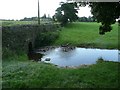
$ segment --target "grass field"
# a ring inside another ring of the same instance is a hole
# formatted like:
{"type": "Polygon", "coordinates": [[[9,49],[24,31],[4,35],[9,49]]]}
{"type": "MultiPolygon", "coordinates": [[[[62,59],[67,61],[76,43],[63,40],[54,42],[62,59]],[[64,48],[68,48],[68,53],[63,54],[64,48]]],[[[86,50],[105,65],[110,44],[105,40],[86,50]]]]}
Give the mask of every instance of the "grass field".
{"type": "MultiPolygon", "coordinates": [[[[2,26],[8,26],[21,25],[30,25],[28,24],[33,25],[38,24],[38,21],[2,21],[2,26]]],[[[42,21],[40,22],[41,24],[48,23],[53,23],[51,21],[45,22],[47,21],[42,21]]]]}
{"type": "Polygon", "coordinates": [[[103,48],[114,49],[112,48],[117,49],[118,47],[118,26],[117,24],[111,25],[113,26],[113,30],[110,32],[108,32],[104,35],[100,35],[99,32],[99,25],[100,25],[99,23],[83,22],[82,22],[77,23],[79,22],[76,23],[68,24],[65,28],[64,27],[60,33],[59,39],[55,41],[55,43],[53,44],[58,45],[69,43],[76,46],[87,47],[103,48]]]}
{"type": "Polygon", "coordinates": [[[20,25],[33,24],[37,24],[37,21],[2,21],[2,26],[9,26],[20,25]]]}
{"type": "MultiPolygon", "coordinates": [[[[104,61],[100,63],[100,62],[96,64],[90,66],[78,68],[74,69],[75,68],[58,68],[55,66],[50,64],[46,64],[42,62],[41,63],[31,62],[33,61],[28,61],[26,56],[24,55],[19,57],[9,59],[9,60],[3,62],[3,71],[2,75],[3,79],[3,88],[41,88],[41,87],[48,88],[117,88],[118,86],[118,78],[119,80],[118,73],[118,63],[112,62],[104,62],[104,61]]],[[[15,89],[17,90],[19,89],[15,89]]],[[[120,63],[119,64],[120,66],[120,63]]]]}

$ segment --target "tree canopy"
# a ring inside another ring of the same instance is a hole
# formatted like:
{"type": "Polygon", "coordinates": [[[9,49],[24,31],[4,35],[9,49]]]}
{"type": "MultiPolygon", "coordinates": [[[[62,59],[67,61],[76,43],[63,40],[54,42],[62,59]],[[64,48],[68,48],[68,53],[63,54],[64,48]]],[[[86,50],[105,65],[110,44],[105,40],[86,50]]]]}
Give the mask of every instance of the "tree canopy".
{"type": "Polygon", "coordinates": [[[83,16],[85,17],[79,17],[78,21],[81,22],[95,22],[95,18],[93,16],[91,17],[92,16],[87,17],[83,16]]]}
{"type": "Polygon", "coordinates": [[[78,13],[77,9],[78,9],[77,3],[63,3],[62,2],[61,7],[59,7],[56,9],[56,13],[54,17],[58,20],[57,21],[61,22],[61,24],[62,26],[67,24],[68,22],[72,22],[77,20],[78,18],[77,13],[78,13]]]}
{"type": "Polygon", "coordinates": [[[120,10],[119,12],[120,8],[120,3],[118,2],[91,2],[93,3],[89,3],[89,5],[91,8],[91,12],[93,15],[97,20],[97,22],[101,22],[102,25],[99,27],[99,33],[101,34],[105,34],[105,32],[108,32],[112,30],[111,24],[113,24],[117,21],[115,20],[118,19],[120,15],[120,10]]]}
{"type": "MultiPolygon", "coordinates": [[[[62,25],[64,25],[68,23],[68,22],[72,22],[77,20],[78,18],[77,13],[79,12],[77,11],[79,7],[89,5],[91,8],[91,12],[93,15],[93,16],[97,21],[97,22],[102,24],[101,26],[100,24],[99,30],[99,34],[103,35],[104,34],[106,33],[104,32],[110,32],[112,29],[111,25],[115,23],[116,21],[116,19],[120,18],[120,3],[118,2],[77,2],[79,3],[73,2],[75,3],[63,3],[62,2],[61,7],[57,8],[56,13],[54,16],[55,19],[56,17],[57,21],[61,22],[62,25]]],[[[119,22],[120,24],[120,21],[118,21],[119,22]]]]}

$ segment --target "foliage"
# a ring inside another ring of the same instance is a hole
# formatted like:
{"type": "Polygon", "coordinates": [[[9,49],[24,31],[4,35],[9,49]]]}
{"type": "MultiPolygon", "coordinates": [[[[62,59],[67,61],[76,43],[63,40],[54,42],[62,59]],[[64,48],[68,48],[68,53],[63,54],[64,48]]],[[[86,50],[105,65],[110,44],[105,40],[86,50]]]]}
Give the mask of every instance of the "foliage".
{"type": "Polygon", "coordinates": [[[77,20],[78,18],[79,17],[75,14],[78,13],[77,8],[78,10],[77,3],[63,3],[62,2],[61,7],[57,8],[56,12],[57,10],[57,12],[54,17],[58,20],[57,21],[61,22],[62,27],[63,26],[67,24],[69,22],[73,22],[77,20]]]}
{"type": "Polygon", "coordinates": [[[42,46],[47,46],[54,42],[58,37],[59,36],[59,32],[55,31],[57,32],[49,32],[43,33],[39,33],[39,36],[38,34],[35,40],[35,48],[38,48],[42,46]]]}
{"type": "MultiPolygon", "coordinates": [[[[73,45],[83,47],[98,48],[103,48],[114,49],[118,49],[118,25],[117,23],[111,26],[113,26],[113,31],[112,29],[111,33],[106,33],[106,35],[104,36],[99,35],[97,29],[99,27],[100,23],[92,22],[75,22],[77,23],[73,23],[69,24],[60,31],[60,33],[59,38],[55,41],[54,45],[61,45],[65,44],[70,43],[73,45]]],[[[120,45],[119,46],[120,48],[120,45]]]]}
{"type": "Polygon", "coordinates": [[[91,11],[94,16],[97,20],[99,23],[100,21],[102,25],[101,25],[99,29],[99,33],[103,35],[104,34],[106,33],[104,32],[110,32],[112,30],[111,25],[112,23],[113,25],[116,21],[116,19],[118,19],[120,15],[120,11],[119,13],[120,7],[120,3],[118,2],[90,2],[91,11]]]}
{"type": "MultiPolygon", "coordinates": [[[[91,12],[93,15],[93,17],[98,21],[96,22],[101,22],[102,25],[99,28],[99,33],[100,35],[104,35],[106,31],[107,32],[110,32],[112,29],[111,25],[115,23],[116,21],[116,19],[120,18],[119,15],[120,17],[120,11],[119,13],[120,7],[120,3],[118,2],[92,2],[88,1],[84,2],[79,2],[75,3],[77,2],[70,3],[68,0],[68,3],[64,3],[61,5],[62,6],[58,8],[57,11],[56,15],[53,17],[57,16],[56,17],[59,22],[62,22],[63,26],[64,25],[68,23],[68,19],[70,19],[70,17],[73,17],[73,20],[76,20],[77,18],[76,12],[77,14],[78,12],[77,13],[77,9],[72,8],[74,7],[74,4],[76,8],[83,6],[89,5],[91,8],[91,12]],[[62,10],[65,13],[63,14],[62,15],[62,10]],[[73,6],[69,6],[72,5],[73,5],[73,6]]],[[[120,24],[120,20],[118,20],[119,25],[120,24]]],[[[85,20],[86,22],[86,18],[84,18],[85,20]]],[[[53,19],[55,20],[54,17],[53,19]]]]}
{"type": "Polygon", "coordinates": [[[41,18],[46,19],[47,17],[45,13],[41,18]]]}
{"type": "MultiPolygon", "coordinates": [[[[27,52],[28,50],[28,43],[30,42],[34,43],[36,39],[36,37],[38,38],[40,37],[38,37],[40,33],[42,33],[45,35],[41,37],[44,37],[43,40],[44,43],[42,43],[43,47],[46,42],[48,45],[58,37],[58,34],[57,29],[59,28],[58,25],[50,24],[48,24],[44,25],[23,25],[7,26],[3,26],[2,29],[3,30],[2,33],[2,47],[4,48],[3,53],[3,58],[5,58],[9,56],[10,55],[10,56],[14,53],[19,54],[19,52],[24,51],[22,52],[27,52]],[[9,54],[10,52],[11,54],[9,54]]],[[[40,42],[42,41],[38,41],[36,42],[40,42]]],[[[40,40],[42,39],[38,39],[40,40]]]]}
{"type": "Polygon", "coordinates": [[[37,21],[38,19],[38,17],[33,17],[29,18],[25,17],[25,18],[19,20],[22,21],[37,21]]]}
{"type": "Polygon", "coordinates": [[[95,22],[95,18],[90,16],[88,18],[86,17],[79,17],[78,21],[81,22],[95,22]]]}

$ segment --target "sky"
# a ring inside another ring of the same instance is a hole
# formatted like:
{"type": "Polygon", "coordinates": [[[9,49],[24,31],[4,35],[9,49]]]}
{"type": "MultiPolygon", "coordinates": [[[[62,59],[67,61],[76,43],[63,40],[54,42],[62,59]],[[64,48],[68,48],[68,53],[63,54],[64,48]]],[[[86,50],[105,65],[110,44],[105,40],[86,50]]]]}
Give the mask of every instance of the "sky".
{"type": "MultiPolygon", "coordinates": [[[[0,19],[12,19],[16,20],[23,19],[25,17],[33,17],[37,16],[38,5],[37,7],[38,0],[0,0],[0,19]]],[[[45,13],[48,17],[48,13],[51,17],[55,14],[55,10],[61,5],[58,4],[62,1],[67,1],[65,0],[39,0],[40,4],[40,16],[43,16],[45,13]]],[[[83,16],[87,16],[85,17],[92,16],[90,12],[90,8],[86,7],[81,7],[79,11],[78,16],[82,17],[83,16]]]]}

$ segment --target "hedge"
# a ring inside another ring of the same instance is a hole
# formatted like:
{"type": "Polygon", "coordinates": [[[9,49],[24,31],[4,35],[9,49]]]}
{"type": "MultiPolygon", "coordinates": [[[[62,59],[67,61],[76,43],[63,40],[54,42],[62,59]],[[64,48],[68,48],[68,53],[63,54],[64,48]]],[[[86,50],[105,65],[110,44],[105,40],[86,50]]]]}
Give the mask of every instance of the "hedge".
{"type": "Polygon", "coordinates": [[[27,52],[28,50],[28,43],[31,42],[33,43],[33,47],[36,48],[43,46],[48,45],[54,41],[58,36],[59,34],[59,30],[60,26],[57,24],[47,24],[43,25],[24,25],[8,26],[3,26],[2,29],[2,42],[3,54],[3,58],[6,54],[6,51],[10,51],[8,49],[12,50],[13,52],[18,53],[22,51],[23,51],[27,52]]]}

